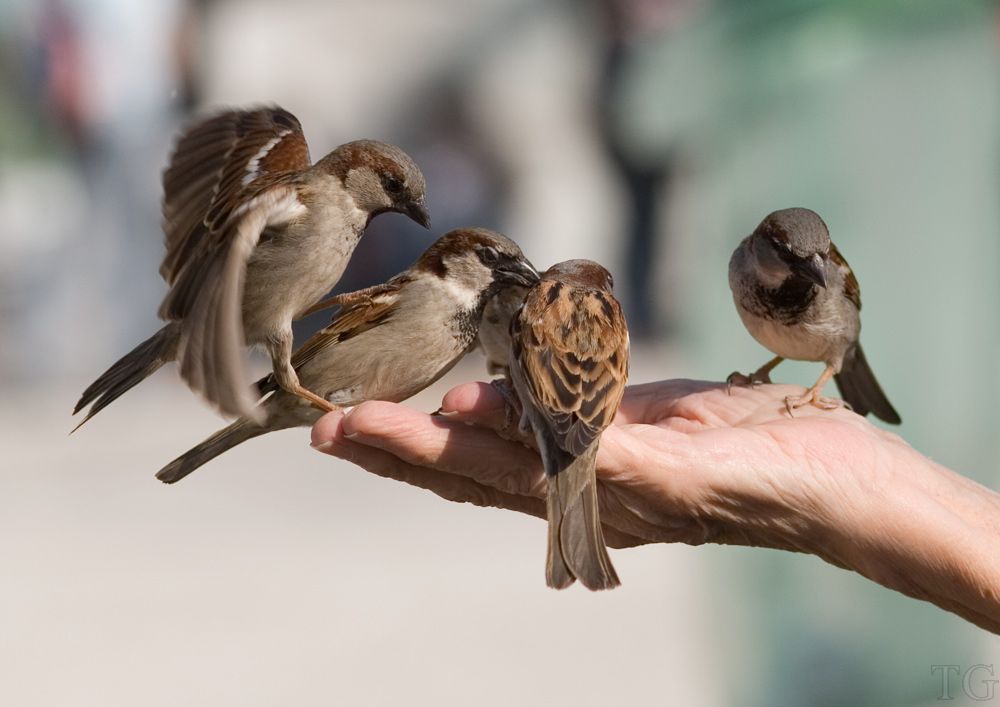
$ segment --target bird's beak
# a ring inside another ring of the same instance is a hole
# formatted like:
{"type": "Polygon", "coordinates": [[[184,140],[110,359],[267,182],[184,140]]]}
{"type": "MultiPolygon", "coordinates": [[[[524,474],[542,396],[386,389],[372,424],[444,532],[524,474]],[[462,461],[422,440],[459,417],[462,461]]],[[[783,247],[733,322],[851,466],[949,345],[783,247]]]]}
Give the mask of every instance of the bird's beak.
{"type": "Polygon", "coordinates": [[[536,283],[539,279],[539,275],[530,262],[523,258],[510,261],[499,268],[499,272],[508,280],[517,284],[529,287],[536,283]]]}
{"type": "Polygon", "coordinates": [[[794,271],[801,276],[825,289],[827,285],[826,272],[826,261],[824,257],[817,253],[810,258],[797,261],[793,268],[794,271]]]}
{"type": "Polygon", "coordinates": [[[410,201],[403,210],[404,213],[417,223],[425,228],[429,229],[431,224],[429,212],[424,205],[423,201],[410,201]]]}

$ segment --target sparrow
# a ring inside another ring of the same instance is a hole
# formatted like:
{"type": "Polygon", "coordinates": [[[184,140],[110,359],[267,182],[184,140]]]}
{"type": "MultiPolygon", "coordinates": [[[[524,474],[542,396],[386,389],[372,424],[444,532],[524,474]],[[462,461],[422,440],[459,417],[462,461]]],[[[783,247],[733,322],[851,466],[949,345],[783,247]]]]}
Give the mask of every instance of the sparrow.
{"type": "MultiPolygon", "coordinates": [[[[295,353],[290,361],[302,383],[335,406],[348,407],[367,400],[399,402],[423,390],[447,373],[474,345],[485,304],[500,288],[513,283],[527,286],[539,279],[536,271],[513,241],[497,233],[479,227],[450,231],[430,246],[411,267],[381,285],[333,297],[313,307],[313,311],[332,306],[340,307],[330,324],[306,341],[295,353]]],[[[268,432],[315,423],[323,413],[308,401],[280,386],[274,373],[258,382],[259,391],[265,397],[258,407],[259,415],[242,417],[158,471],[157,478],[167,483],[179,481],[203,464],[240,443],[268,432]]]]}
{"type": "Polygon", "coordinates": [[[167,251],[159,271],[170,287],[158,314],[169,323],[110,367],[82,394],[73,414],[92,404],[81,424],[168,362],[178,360],[183,380],[225,415],[257,416],[241,352],[245,346],[262,346],[270,355],[277,385],[327,410],[331,406],[300,382],[290,362],[293,341],[291,322],[332,289],[341,276],[370,219],[385,211],[401,212],[426,228],[430,220],[424,204],[425,179],[411,158],[398,147],[367,139],[341,145],[313,165],[300,123],[291,113],[277,106],[247,110],[230,110],[198,122],[181,135],[163,177],[163,227],[167,251]]]}
{"type": "Polygon", "coordinates": [[[521,285],[513,284],[504,287],[486,303],[479,331],[478,346],[485,356],[487,372],[491,375],[501,375],[507,378],[509,354],[511,344],[510,325],[512,320],[525,299],[529,289],[521,285]]]}
{"type": "Polygon", "coordinates": [[[862,416],[871,413],[888,423],[898,424],[902,421],[875,378],[859,342],[861,301],[859,284],[849,265],[831,240],[827,226],[816,212],[803,208],[792,208],[771,212],[735,250],[729,264],[729,281],[738,313],[751,335],[777,356],[749,376],[733,373],[727,381],[731,384],[770,383],[770,372],[784,359],[823,362],[826,366],[816,383],[801,396],[790,396],[784,401],[790,415],[795,408],[810,404],[825,409],[837,408],[842,402],[821,396],[823,387],[833,377],[846,403],[862,416]]]}
{"type": "Polygon", "coordinates": [[[590,590],[610,589],[621,584],[606,549],[599,515],[595,467],[600,435],[613,421],[626,387],[629,359],[629,335],[622,309],[612,294],[613,280],[608,270],[589,260],[570,260],[550,267],[532,288],[510,326],[511,345],[508,366],[514,409],[521,408],[520,430],[533,432],[542,460],[547,483],[548,540],[545,580],[550,587],[562,589],[578,580],[590,590]]]}

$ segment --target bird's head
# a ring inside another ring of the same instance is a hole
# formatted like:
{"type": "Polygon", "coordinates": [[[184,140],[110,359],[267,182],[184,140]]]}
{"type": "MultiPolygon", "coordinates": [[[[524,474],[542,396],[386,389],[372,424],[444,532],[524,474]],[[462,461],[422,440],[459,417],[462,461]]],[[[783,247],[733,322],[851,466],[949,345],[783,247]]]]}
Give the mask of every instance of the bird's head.
{"type": "Polygon", "coordinates": [[[790,208],[772,212],[762,221],[752,234],[752,245],[758,267],[767,281],[782,282],[790,276],[803,279],[824,288],[827,284],[827,265],[830,253],[831,243],[827,226],[815,212],[805,208],[790,208]]]}
{"type": "Polygon", "coordinates": [[[581,259],[575,259],[561,262],[552,266],[541,275],[542,280],[548,279],[557,280],[578,288],[602,290],[609,293],[613,291],[614,281],[610,272],[600,264],[591,260],[581,259]]]}
{"type": "Polygon", "coordinates": [[[499,233],[483,228],[463,228],[448,232],[428,248],[418,261],[417,268],[441,277],[454,291],[466,293],[470,301],[480,304],[506,286],[517,285],[528,287],[538,281],[538,273],[516,243],[499,233]]]}
{"type": "Polygon", "coordinates": [[[384,212],[391,211],[404,214],[425,228],[430,227],[430,218],[425,203],[426,184],[423,174],[409,155],[396,146],[373,140],[360,140],[341,145],[322,161],[326,169],[339,178],[359,209],[368,213],[370,218],[384,212]]]}

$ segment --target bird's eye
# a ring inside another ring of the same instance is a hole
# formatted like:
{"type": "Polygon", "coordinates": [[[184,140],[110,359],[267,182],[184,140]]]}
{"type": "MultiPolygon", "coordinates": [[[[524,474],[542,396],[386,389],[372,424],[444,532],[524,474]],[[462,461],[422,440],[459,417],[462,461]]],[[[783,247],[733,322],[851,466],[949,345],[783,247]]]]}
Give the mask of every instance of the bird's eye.
{"type": "Polygon", "coordinates": [[[613,276],[609,273],[608,272],[607,283],[608,290],[613,290],[614,288],[614,280],[613,276]]]}
{"type": "Polygon", "coordinates": [[[498,262],[499,258],[499,254],[497,250],[490,246],[485,246],[480,251],[480,257],[483,263],[488,265],[492,265],[498,262]]]}
{"type": "Polygon", "coordinates": [[[402,180],[392,175],[385,175],[382,181],[384,189],[389,194],[395,196],[401,194],[404,186],[402,180]]]}

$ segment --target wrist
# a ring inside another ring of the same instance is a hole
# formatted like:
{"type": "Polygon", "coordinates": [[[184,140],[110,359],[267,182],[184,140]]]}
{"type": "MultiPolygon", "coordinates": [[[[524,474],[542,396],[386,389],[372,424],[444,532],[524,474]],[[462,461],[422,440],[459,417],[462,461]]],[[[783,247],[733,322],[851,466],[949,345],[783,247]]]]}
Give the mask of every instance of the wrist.
{"type": "Polygon", "coordinates": [[[852,498],[832,505],[823,525],[827,541],[816,553],[828,561],[855,571],[889,588],[935,604],[994,632],[1000,632],[1000,574],[993,559],[1000,544],[1000,532],[994,519],[1000,507],[1000,498],[993,492],[934,463],[907,446],[893,462],[876,471],[868,489],[857,489],[852,498]]]}

